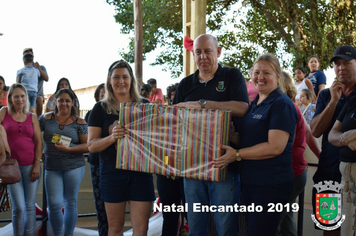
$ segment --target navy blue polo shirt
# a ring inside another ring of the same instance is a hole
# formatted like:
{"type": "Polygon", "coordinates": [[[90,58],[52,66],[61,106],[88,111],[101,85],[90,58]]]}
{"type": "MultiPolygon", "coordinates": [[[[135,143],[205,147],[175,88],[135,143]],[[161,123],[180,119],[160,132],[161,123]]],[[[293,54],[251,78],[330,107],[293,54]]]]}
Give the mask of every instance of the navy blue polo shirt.
{"type": "Polygon", "coordinates": [[[240,101],[248,103],[249,102],[248,97],[245,81],[241,73],[238,69],[234,68],[226,67],[222,67],[220,64],[213,78],[207,82],[200,82],[198,77],[199,71],[198,69],[194,74],[188,76],[181,80],[176,90],[175,96],[173,102],[174,105],[181,102],[196,101],[202,99],[214,101],[240,101]]]}
{"type": "MultiPolygon", "coordinates": [[[[248,103],[249,102],[247,90],[244,78],[241,73],[237,68],[223,67],[219,63],[218,68],[213,78],[207,82],[200,82],[198,77],[199,69],[193,74],[186,77],[180,82],[176,90],[175,96],[173,101],[173,105],[181,102],[196,101],[203,99],[213,101],[240,101],[248,103]]],[[[230,171],[237,172],[239,169],[239,162],[234,162],[228,165],[228,170],[230,171]]],[[[239,125],[235,124],[235,128],[239,125]]],[[[232,144],[229,145],[233,146],[232,144]]]]}
{"type": "MultiPolygon", "coordinates": [[[[342,126],[341,131],[344,132],[351,130],[356,129],[356,96],[352,98],[348,100],[348,102],[343,108],[341,112],[337,118],[341,123],[342,121],[342,126]]],[[[356,158],[355,151],[351,150],[348,146],[342,146],[340,150],[340,160],[344,162],[356,163],[356,158]]]]}
{"type": "Polygon", "coordinates": [[[293,180],[294,176],[292,166],[292,148],[295,130],[298,118],[298,114],[292,101],[282,92],[278,89],[276,89],[267,96],[267,98],[257,105],[259,94],[252,103],[250,108],[246,115],[240,121],[241,125],[238,129],[241,138],[240,143],[240,148],[250,147],[268,141],[268,134],[269,130],[282,130],[290,133],[287,145],[283,152],[279,156],[264,160],[241,160],[241,180],[243,184],[262,185],[272,185],[284,183],[293,180]]]}
{"type": "MultiPolygon", "coordinates": [[[[342,95],[336,106],[330,125],[325,133],[323,133],[322,142],[322,150],[319,157],[318,168],[317,172],[340,173],[339,168],[339,154],[340,148],[332,145],[328,140],[328,135],[342,109],[347,102],[347,101],[356,96],[356,87],[351,94],[347,97],[342,95]]],[[[314,117],[318,115],[323,112],[323,111],[329,103],[331,99],[330,89],[325,89],[320,92],[317,102],[314,117]]]]}

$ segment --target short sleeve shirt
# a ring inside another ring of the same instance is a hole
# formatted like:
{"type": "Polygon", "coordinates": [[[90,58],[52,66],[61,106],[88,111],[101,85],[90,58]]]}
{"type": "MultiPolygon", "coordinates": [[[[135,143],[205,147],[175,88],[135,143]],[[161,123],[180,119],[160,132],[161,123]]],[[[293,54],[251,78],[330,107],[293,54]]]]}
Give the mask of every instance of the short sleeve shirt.
{"type": "MultiPolygon", "coordinates": [[[[96,103],[90,113],[88,122],[88,126],[91,127],[98,127],[102,129],[101,134],[101,138],[103,138],[109,136],[114,125],[114,122],[118,120],[120,116],[113,114],[108,114],[104,108],[103,105],[103,101],[102,103],[101,101],[96,103]]],[[[116,151],[115,144],[113,144],[99,154],[100,161],[108,163],[115,163],[116,161],[116,151]]]]}
{"type": "Polygon", "coordinates": [[[40,73],[38,69],[31,65],[26,65],[24,68],[20,69],[17,73],[17,77],[20,76],[21,76],[21,84],[22,84],[26,87],[27,91],[31,91],[38,92],[38,80],[40,76],[40,73]]]}
{"type": "MultiPolygon", "coordinates": [[[[342,95],[336,106],[330,125],[325,133],[323,133],[322,142],[322,150],[320,154],[318,166],[318,171],[333,173],[339,173],[339,154],[340,148],[334,146],[328,141],[328,137],[329,133],[335,122],[338,115],[342,109],[349,99],[356,96],[356,87],[351,94],[347,97],[342,95]]],[[[322,113],[323,111],[329,103],[331,99],[330,89],[325,89],[320,92],[317,102],[314,117],[322,113]]]]}
{"type": "MultiPolygon", "coordinates": [[[[353,98],[349,100],[347,104],[345,104],[345,105],[337,118],[342,124],[341,131],[344,132],[354,129],[356,129],[356,97],[353,97],[353,98]]],[[[347,162],[356,163],[356,152],[351,150],[348,146],[342,146],[340,150],[340,160],[344,162],[347,162]]]]}
{"type": "MultiPolygon", "coordinates": [[[[41,96],[42,97],[44,96],[43,91],[43,84],[44,80],[41,78],[39,78],[38,81],[38,89],[37,96],[41,96]]],[[[47,72],[46,68],[44,66],[40,65],[41,70],[48,75],[47,72]]]]}
{"type": "MultiPolygon", "coordinates": [[[[223,67],[219,65],[214,77],[207,82],[201,82],[198,77],[199,69],[193,74],[186,77],[180,82],[176,90],[175,96],[173,100],[173,105],[181,102],[196,101],[202,99],[221,102],[226,101],[239,101],[249,103],[248,95],[245,81],[241,73],[237,68],[223,67]]],[[[239,168],[239,163],[234,162],[228,165],[229,171],[237,171],[239,168]]]]}
{"type": "MultiPolygon", "coordinates": [[[[105,104],[103,101],[98,101],[94,106],[90,113],[88,122],[88,126],[91,127],[97,127],[101,128],[101,138],[108,137],[111,133],[111,131],[114,126],[114,122],[118,120],[119,120],[119,115],[112,114],[108,114],[104,108],[105,104]]],[[[116,163],[116,157],[117,151],[114,143],[111,146],[99,153],[99,158],[101,162],[109,163],[114,164],[116,163]]],[[[142,100],[141,102],[144,103],[148,103],[142,100]]]]}
{"type": "Polygon", "coordinates": [[[251,147],[258,144],[263,143],[268,141],[268,134],[269,130],[282,130],[288,132],[290,135],[285,150],[279,155],[270,159],[260,160],[241,160],[241,181],[246,184],[261,185],[273,185],[287,182],[293,180],[294,176],[292,166],[292,148],[295,130],[298,118],[298,114],[294,105],[290,99],[282,92],[278,88],[268,95],[266,99],[257,105],[259,94],[251,104],[250,108],[246,115],[240,121],[241,125],[237,129],[240,135],[240,148],[251,147]]]}
{"type": "MultiPolygon", "coordinates": [[[[315,94],[318,95],[319,89],[319,87],[318,86],[322,84],[326,84],[326,77],[324,73],[320,70],[317,70],[317,72],[311,76],[307,78],[312,82],[315,94]]],[[[309,74],[308,72],[308,74],[307,77],[309,74]]]]}
{"type": "Polygon", "coordinates": [[[158,103],[163,105],[164,103],[164,96],[161,89],[157,88],[157,89],[156,93],[152,95],[149,99],[150,102],[154,102],[155,100],[160,99],[160,103],[158,103]]]}
{"type": "Polygon", "coordinates": [[[196,101],[203,99],[214,101],[240,101],[248,103],[249,102],[248,97],[245,81],[240,71],[236,68],[222,67],[220,64],[217,71],[212,79],[207,82],[200,82],[199,77],[198,79],[199,69],[193,74],[186,77],[180,82],[177,88],[173,103],[176,104],[181,102],[196,101]]]}
{"type": "Polygon", "coordinates": [[[76,119],[73,123],[68,125],[64,125],[63,129],[59,128],[59,124],[54,118],[48,119],[44,118],[44,114],[39,117],[40,128],[43,133],[43,138],[45,142],[45,147],[44,151],[45,157],[45,168],[48,170],[69,170],[73,169],[78,168],[85,165],[84,157],[83,153],[75,153],[59,152],[55,147],[53,142],[52,144],[52,138],[54,134],[63,135],[71,138],[70,147],[75,146],[81,144],[79,134],[88,134],[87,124],[78,124],[76,119]]]}

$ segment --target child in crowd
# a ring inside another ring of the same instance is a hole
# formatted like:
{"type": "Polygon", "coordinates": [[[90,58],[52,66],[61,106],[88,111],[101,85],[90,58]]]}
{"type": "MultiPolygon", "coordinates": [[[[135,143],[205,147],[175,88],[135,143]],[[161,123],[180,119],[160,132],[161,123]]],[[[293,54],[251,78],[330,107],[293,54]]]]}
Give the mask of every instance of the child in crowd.
{"type": "Polygon", "coordinates": [[[156,79],[152,78],[147,81],[147,84],[152,87],[152,93],[150,97],[149,96],[149,101],[152,103],[162,104],[163,106],[164,102],[164,97],[161,89],[159,88],[157,88],[157,83],[156,79]]]}
{"type": "Polygon", "coordinates": [[[296,67],[295,72],[295,86],[297,90],[297,94],[295,98],[297,103],[300,105],[300,102],[299,102],[301,91],[304,89],[309,89],[312,91],[314,102],[316,99],[316,95],[315,95],[312,82],[307,78],[305,78],[307,74],[307,73],[304,67],[296,67]]]}
{"type": "Polygon", "coordinates": [[[27,53],[23,55],[23,60],[25,67],[17,71],[17,83],[19,83],[23,84],[27,91],[29,98],[30,107],[30,111],[34,113],[36,112],[36,103],[38,88],[38,80],[41,75],[39,70],[34,66],[33,57],[32,53],[27,53]]]}
{"type": "MultiPolygon", "coordinates": [[[[324,88],[325,90],[326,81],[326,77],[324,73],[324,72],[319,69],[320,65],[320,63],[318,57],[315,55],[313,55],[309,57],[308,62],[308,66],[310,70],[310,72],[305,76],[312,82],[313,86],[313,89],[317,99],[318,95],[319,97],[320,90],[321,92],[324,88]]],[[[314,100],[317,101],[317,100],[318,99],[314,100]]]]}
{"type": "Polygon", "coordinates": [[[173,101],[175,95],[176,89],[177,88],[179,83],[174,83],[176,84],[172,84],[166,88],[167,94],[167,103],[168,105],[172,105],[172,101],[173,101]]]}
{"type": "Polygon", "coordinates": [[[313,95],[311,90],[307,89],[302,89],[302,91],[300,95],[300,100],[301,106],[300,104],[300,109],[304,117],[308,124],[309,124],[313,117],[315,112],[316,105],[312,103],[313,101],[313,95]]]}
{"type": "Polygon", "coordinates": [[[145,100],[149,101],[150,96],[152,95],[152,89],[150,85],[148,84],[143,84],[140,89],[140,94],[145,100]]]}

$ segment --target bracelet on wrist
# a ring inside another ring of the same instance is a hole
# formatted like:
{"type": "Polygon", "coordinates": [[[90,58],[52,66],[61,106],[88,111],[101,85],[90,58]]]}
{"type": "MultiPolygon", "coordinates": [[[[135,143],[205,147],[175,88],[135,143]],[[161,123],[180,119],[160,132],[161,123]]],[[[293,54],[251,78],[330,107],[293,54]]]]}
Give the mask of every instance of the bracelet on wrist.
{"type": "Polygon", "coordinates": [[[239,150],[236,150],[236,156],[235,160],[237,161],[241,161],[242,159],[239,153],[239,150]]]}

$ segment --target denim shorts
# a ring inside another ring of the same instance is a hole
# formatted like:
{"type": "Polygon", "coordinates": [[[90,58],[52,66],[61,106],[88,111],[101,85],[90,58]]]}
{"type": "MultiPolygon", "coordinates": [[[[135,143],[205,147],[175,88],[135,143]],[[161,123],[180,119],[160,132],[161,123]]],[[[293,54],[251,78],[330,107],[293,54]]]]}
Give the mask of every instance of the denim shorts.
{"type": "Polygon", "coordinates": [[[28,93],[27,91],[30,105],[31,108],[35,108],[36,106],[37,92],[33,91],[28,91],[28,93]]]}
{"type": "Polygon", "coordinates": [[[132,171],[117,169],[113,163],[100,162],[100,186],[102,194],[102,201],[110,203],[118,203],[128,201],[154,201],[155,199],[154,188],[153,183],[153,179],[151,174],[132,171]]]}

